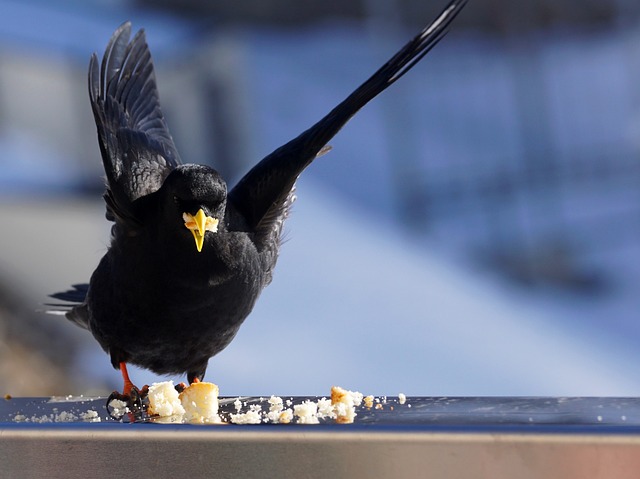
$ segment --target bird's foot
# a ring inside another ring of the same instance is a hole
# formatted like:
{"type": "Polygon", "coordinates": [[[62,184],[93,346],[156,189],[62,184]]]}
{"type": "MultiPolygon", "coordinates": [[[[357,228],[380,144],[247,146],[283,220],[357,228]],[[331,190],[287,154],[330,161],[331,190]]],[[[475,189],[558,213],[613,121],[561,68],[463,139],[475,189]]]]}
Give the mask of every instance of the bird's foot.
{"type": "Polygon", "coordinates": [[[129,422],[135,422],[144,418],[148,404],[147,396],[150,388],[146,385],[139,389],[130,381],[125,362],[120,362],[120,369],[124,382],[123,392],[113,391],[107,400],[107,410],[111,417],[120,420],[129,419],[129,422]]]}
{"type": "Polygon", "coordinates": [[[146,384],[143,388],[139,389],[133,385],[126,394],[118,391],[113,391],[109,396],[107,400],[107,411],[112,418],[119,420],[124,420],[127,422],[136,422],[144,419],[148,405],[148,392],[149,388],[146,384]]]}

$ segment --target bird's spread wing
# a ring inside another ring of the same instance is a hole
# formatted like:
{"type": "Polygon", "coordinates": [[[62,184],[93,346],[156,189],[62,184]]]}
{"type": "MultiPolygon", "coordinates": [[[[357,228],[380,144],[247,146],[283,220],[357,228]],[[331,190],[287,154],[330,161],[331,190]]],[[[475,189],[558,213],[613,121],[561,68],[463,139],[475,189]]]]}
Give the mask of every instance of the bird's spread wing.
{"type": "Polygon", "coordinates": [[[326,145],[357,111],[407,72],[443,38],[449,25],[465,5],[468,0],[453,0],[437,18],[408,43],[385,64],[327,115],[310,128],[266,157],[245,175],[229,194],[229,201],[245,219],[247,228],[256,233],[256,245],[265,244],[272,240],[274,232],[279,233],[282,220],[291,201],[291,192],[298,175],[318,156],[326,150],[326,145]]]}
{"type": "Polygon", "coordinates": [[[111,38],[100,64],[95,53],[91,58],[88,79],[90,100],[97,127],[100,148],[107,180],[105,199],[107,203],[107,218],[134,228],[137,221],[133,201],[157,190],[171,170],[181,162],[160,108],[153,64],[143,29],[138,32],[130,43],[131,25],[127,22],[118,28],[111,38]]]}

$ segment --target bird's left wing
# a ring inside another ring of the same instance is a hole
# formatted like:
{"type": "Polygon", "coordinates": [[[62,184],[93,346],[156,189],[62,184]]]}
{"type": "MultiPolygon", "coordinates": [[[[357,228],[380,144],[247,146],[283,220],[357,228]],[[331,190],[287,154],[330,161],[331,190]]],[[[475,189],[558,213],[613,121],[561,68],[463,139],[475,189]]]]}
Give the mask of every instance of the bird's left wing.
{"type": "Polygon", "coordinates": [[[110,40],[100,64],[96,54],[92,55],[89,68],[88,83],[90,100],[97,127],[99,143],[107,181],[105,200],[107,204],[107,218],[129,228],[134,228],[139,220],[135,211],[134,201],[157,190],[171,170],[180,164],[180,159],[160,108],[153,63],[143,30],[139,30],[131,42],[131,24],[127,21],[116,30],[110,40]]]}
{"type": "Polygon", "coordinates": [[[255,241],[258,247],[268,246],[272,244],[274,236],[279,236],[284,218],[293,199],[293,187],[298,176],[313,160],[328,150],[327,143],[363,106],[396,81],[420,61],[445,35],[450,24],[466,4],[468,0],[452,0],[439,16],[403,47],[394,56],[344,100],[313,126],[266,157],[249,171],[229,193],[228,200],[245,222],[240,225],[255,234],[255,241]]]}

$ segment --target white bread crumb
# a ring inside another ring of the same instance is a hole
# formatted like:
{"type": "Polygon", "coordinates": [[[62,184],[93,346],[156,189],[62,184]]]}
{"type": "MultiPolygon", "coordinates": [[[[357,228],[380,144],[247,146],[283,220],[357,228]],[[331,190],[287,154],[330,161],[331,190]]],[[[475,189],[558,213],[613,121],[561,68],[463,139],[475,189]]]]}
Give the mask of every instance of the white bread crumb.
{"type": "Polygon", "coordinates": [[[97,411],[93,410],[88,410],[84,413],[80,413],[80,418],[85,422],[101,422],[101,419],[97,411]]]}
{"type": "Polygon", "coordinates": [[[406,395],[402,393],[399,393],[398,396],[398,403],[402,405],[406,403],[406,395]]]}
{"type": "Polygon", "coordinates": [[[269,410],[266,417],[267,421],[271,423],[281,423],[281,417],[283,410],[283,401],[281,397],[277,397],[272,395],[268,401],[269,405],[269,410]]]}
{"type": "Polygon", "coordinates": [[[281,397],[277,397],[272,395],[268,401],[270,405],[270,412],[282,411],[283,407],[283,401],[281,397]]]}
{"type": "Polygon", "coordinates": [[[164,381],[166,382],[153,383],[149,388],[148,394],[149,404],[148,410],[149,414],[162,417],[177,416],[182,416],[186,413],[182,405],[177,391],[174,386],[173,381],[164,381]]]}
{"type": "Polygon", "coordinates": [[[259,424],[262,422],[261,407],[260,405],[251,405],[249,411],[243,413],[231,414],[230,416],[232,424],[259,424]]]}
{"type": "Polygon", "coordinates": [[[317,403],[308,400],[293,406],[293,415],[298,418],[297,423],[300,424],[318,424],[319,422],[317,414],[318,408],[317,403]]]}
{"type": "Polygon", "coordinates": [[[341,423],[353,423],[357,414],[354,408],[363,402],[363,394],[359,392],[355,392],[344,389],[340,387],[334,386],[331,390],[331,400],[336,416],[336,422],[341,423]]]}
{"type": "Polygon", "coordinates": [[[317,405],[318,413],[317,411],[318,418],[323,419],[327,418],[330,419],[336,419],[336,414],[331,400],[324,397],[317,401],[317,405]]]}
{"type": "Polygon", "coordinates": [[[113,399],[109,402],[108,406],[114,417],[121,417],[125,414],[129,412],[129,409],[126,402],[118,399],[113,399]]]}

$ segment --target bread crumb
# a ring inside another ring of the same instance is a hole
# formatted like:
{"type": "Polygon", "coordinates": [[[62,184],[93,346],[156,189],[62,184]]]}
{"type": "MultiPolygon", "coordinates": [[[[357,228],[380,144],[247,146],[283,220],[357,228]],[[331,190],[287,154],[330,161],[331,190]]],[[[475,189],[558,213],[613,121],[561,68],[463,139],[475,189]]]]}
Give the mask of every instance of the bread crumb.
{"type": "Polygon", "coordinates": [[[307,400],[299,404],[293,406],[293,415],[298,418],[297,421],[298,424],[318,424],[319,422],[317,414],[318,408],[317,404],[314,401],[307,400]]]}
{"type": "Polygon", "coordinates": [[[292,422],[293,420],[293,413],[292,409],[286,408],[288,409],[285,409],[279,414],[278,421],[281,424],[288,424],[292,422]]]}
{"type": "Polygon", "coordinates": [[[72,413],[65,411],[60,412],[62,413],[56,414],[54,415],[53,420],[55,422],[73,422],[78,420],[78,416],[72,413]]]}
{"type": "Polygon", "coordinates": [[[331,400],[324,397],[317,401],[317,415],[319,419],[329,418],[330,419],[336,419],[336,414],[331,400]]]}
{"type": "Polygon", "coordinates": [[[93,410],[88,410],[84,413],[80,413],[80,418],[85,422],[101,422],[101,419],[97,411],[93,410]]]}
{"type": "Polygon", "coordinates": [[[399,393],[398,396],[398,403],[402,405],[404,405],[406,402],[406,395],[402,393],[399,393]]]}
{"type": "Polygon", "coordinates": [[[249,410],[244,413],[231,414],[230,416],[232,424],[259,424],[263,421],[261,413],[261,405],[251,405],[249,410]]]}
{"type": "Polygon", "coordinates": [[[363,394],[359,392],[355,392],[344,389],[340,387],[334,386],[331,390],[331,401],[334,407],[334,411],[336,415],[336,422],[345,424],[354,422],[354,420],[357,415],[355,408],[361,405],[363,398],[363,394]]]}
{"type": "Polygon", "coordinates": [[[35,415],[28,417],[22,414],[16,414],[13,418],[13,422],[28,422],[41,424],[45,423],[62,422],[73,422],[78,420],[77,416],[71,412],[65,411],[58,413],[54,411],[54,413],[47,415],[43,415],[39,416],[35,415]]]}
{"type": "Polygon", "coordinates": [[[108,405],[108,409],[112,412],[110,412],[114,417],[119,418],[123,416],[130,411],[126,402],[118,399],[112,399],[108,405]]]}
{"type": "Polygon", "coordinates": [[[364,406],[368,408],[372,408],[373,406],[374,400],[374,396],[370,395],[367,396],[363,398],[364,406]]]}
{"type": "Polygon", "coordinates": [[[282,411],[283,407],[283,401],[281,397],[277,397],[272,395],[269,399],[268,402],[270,406],[270,412],[282,411]]]}
{"type": "Polygon", "coordinates": [[[176,415],[181,416],[185,415],[185,410],[182,404],[178,393],[174,386],[173,381],[166,381],[164,382],[154,383],[149,387],[148,396],[149,401],[148,414],[163,417],[167,417],[176,415]]]}
{"type": "Polygon", "coordinates": [[[283,401],[281,397],[277,397],[272,395],[268,400],[269,406],[269,410],[266,417],[267,422],[276,423],[281,423],[281,417],[283,410],[283,401]]]}

